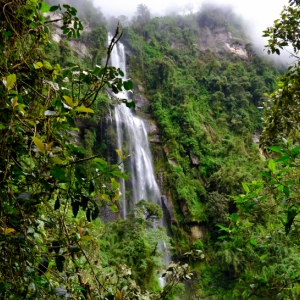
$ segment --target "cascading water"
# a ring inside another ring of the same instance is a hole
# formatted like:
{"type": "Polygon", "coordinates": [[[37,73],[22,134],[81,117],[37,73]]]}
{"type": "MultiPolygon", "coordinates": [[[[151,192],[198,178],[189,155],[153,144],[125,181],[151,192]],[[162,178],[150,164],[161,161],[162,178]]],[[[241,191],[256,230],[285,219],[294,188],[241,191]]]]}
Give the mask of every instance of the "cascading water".
{"type": "MultiPolygon", "coordinates": [[[[139,118],[133,115],[132,111],[124,104],[121,104],[116,106],[114,111],[116,123],[118,141],[117,142],[119,150],[126,148],[125,154],[126,153],[133,155],[128,158],[128,164],[132,191],[131,200],[132,203],[126,204],[125,193],[122,193],[123,197],[122,214],[125,217],[127,213],[128,207],[133,206],[139,201],[143,199],[149,202],[153,202],[159,204],[161,207],[161,196],[159,188],[155,178],[150,148],[147,133],[144,122],[139,118]]],[[[111,65],[124,71],[124,79],[127,80],[126,69],[125,50],[123,44],[119,42],[114,48],[111,54],[111,65]]],[[[115,96],[119,98],[128,99],[128,95],[126,91],[115,96]]],[[[113,38],[109,34],[109,39],[113,38]]]]}
{"type": "MultiPolygon", "coordinates": [[[[121,180],[122,206],[122,217],[125,218],[129,209],[134,207],[137,202],[143,199],[149,202],[157,203],[162,207],[161,198],[161,194],[157,183],[155,179],[151,153],[146,128],[143,120],[133,115],[132,111],[123,103],[116,106],[114,111],[116,124],[117,140],[118,149],[123,150],[127,154],[132,154],[131,157],[127,159],[126,166],[128,163],[128,170],[124,170],[130,174],[130,184],[131,192],[130,203],[127,204],[125,192],[128,188],[124,180],[121,180]]],[[[110,62],[113,67],[120,68],[124,73],[124,79],[127,80],[126,67],[125,49],[123,44],[119,42],[115,46],[111,53],[110,62]]],[[[117,98],[128,99],[127,91],[116,95],[117,98]]],[[[170,260],[168,254],[166,254],[164,260],[165,264],[168,264],[170,260]]],[[[110,43],[113,35],[109,34],[108,39],[110,43]]],[[[166,222],[162,222],[161,225],[166,224],[166,222]]],[[[165,244],[160,247],[165,248],[165,244]]],[[[162,286],[164,282],[160,280],[162,286]]]]}

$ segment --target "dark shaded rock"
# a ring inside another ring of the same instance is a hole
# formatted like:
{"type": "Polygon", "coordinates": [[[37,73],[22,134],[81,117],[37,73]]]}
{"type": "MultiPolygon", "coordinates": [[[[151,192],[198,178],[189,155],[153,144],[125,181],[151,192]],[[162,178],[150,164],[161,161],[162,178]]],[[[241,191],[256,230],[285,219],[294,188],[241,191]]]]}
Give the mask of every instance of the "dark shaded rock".
{"type": "Polygon", "coordinates": [[[100,218],[104,223],[111,222],[112,222],[118,219],[118,214],[115,213],[111,211],[111,209],[107,205],[105,206],[101,206],[100,209],[100,218]]]}
{"type": "Polygon", "coordinates": [[[173,209],[171,204],[168,200],[168,198],[164,195],[161,196],[162,203],[162,207],[164,212],[168,212],[165,215],[168,221],[170,221],[170,223],[175,224],[177,223],[174,216],[173,209]]]}
{"type": "Polygon", "coordinates": [[[153,135],[153,136],[149,138],[150,143],[157,143],[157,144],[161,143],[161,139],[160,135],[153,135]]]}

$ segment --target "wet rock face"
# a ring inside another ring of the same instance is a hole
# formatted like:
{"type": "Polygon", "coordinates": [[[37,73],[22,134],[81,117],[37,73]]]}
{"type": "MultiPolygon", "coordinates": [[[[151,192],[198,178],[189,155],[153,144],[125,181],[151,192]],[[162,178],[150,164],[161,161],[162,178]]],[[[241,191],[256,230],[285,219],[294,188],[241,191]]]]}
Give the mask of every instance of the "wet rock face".
{"type": "Polygon", "coordinates": [[[162,207],[164,212],[167,217],[167,218],[172,224],[176,224],[176,221],[174,215],[172,206],[169,201],[167,197],[164,195],[161,196],[162,203],[162,207]]]}
{"type": "MultiPolygon", "coordinates": [[[[136,106],[136,110],[140,110],[144,109],[147,110],[149,108],[150,104],[149,100],[143,95],[138,93],[134,93],[132,97],[135,102],[136,106]]],[[[140,89],[144,89],[140,86],[138,86],[140,91],[140,89]]]]}

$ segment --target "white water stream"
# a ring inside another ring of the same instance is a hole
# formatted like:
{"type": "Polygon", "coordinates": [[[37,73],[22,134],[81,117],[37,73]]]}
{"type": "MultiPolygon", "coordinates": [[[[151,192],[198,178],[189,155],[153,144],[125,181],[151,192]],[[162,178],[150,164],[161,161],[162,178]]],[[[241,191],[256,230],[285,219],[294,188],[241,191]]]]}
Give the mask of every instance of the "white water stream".
{"type": "MultiPolygon", "coordinates": [[[[132,155],[129,159],[128,157],[125,165],[129,167],[124,171],[128,173],[130,177],[130,182],[128,187],[126,180],[121,180],[122,205],[121,210],[122,218],[126,218],[128,211],[133,208],[136,203],[143,199],[149,202],[158,203],[162,208],[161,195],[160,190],[155,178],[151,154],[146,127],[143,120],[134,115],[131,110],[123,103],[117,106],[116,104],[114,113],[115,117],[117,134],[117,145],[124,155],[132,155]],[[131,189],[130,199],[126,199],[126,195],[125,190],[131,189]]],[[[124,80],[128,79],[126,71],[126,62],[125,49],[123,44],[118,42],[112,51],[110,59],[110,64],[115,67],[121,69],[124,73],[124,80]]],[[[117,98],[128,99],[128,93],[124,92],[115,95],[117,98]]],[[[169,255],[165,254],[164,262],[167,266],[170,261],[169,255]]],[[[109,34],[108,40],[109,44],[113,36],[109,34]]],[[[160,278],[161,285],[163,286],[164,282],[162,278],[160,278]]],[[[166,248],[165,244],[160,246],[162,249],[166,248]]],[[[167,222],[161,222],[161,225],[167,222]]]]}
{"type": "MultiPolygon", "coordinates": [[[[125,218],[128,212],[130,205],[133,206],[139,201],[143,199],[149,202],[153,202],[159,204],[161,207],[161,194],[157,183],[155,179],[151,153],[148,138],[147,131],[143,120],[134,115],[131,110],[125,104],[115,105],[115,112],[114,110],[116,124],[118,141],[117,142],[118,148],[126,155],[131,154],[131,157],[127,158],[129,167],[129,170],[126,170],[130,175],[132,194],[130,198],[131,203],[126,202],[125,192],[121,191],[123,196],[122,201],[122,217],[125,218]]],[[[111,65],[121,69],[124,73],[124,80],[127,80],[126,68],[125,51],[124,45],[118,41],[111,54],[111,65]]],[[[127,91],[116,95],[119,98],[128,99],[127,91]]],[[[121,185],[123,185],[125,190],[126,183],[123,181],[121,185]]],[[[109,40],[113,37],[109,36],[109,40]]]]}

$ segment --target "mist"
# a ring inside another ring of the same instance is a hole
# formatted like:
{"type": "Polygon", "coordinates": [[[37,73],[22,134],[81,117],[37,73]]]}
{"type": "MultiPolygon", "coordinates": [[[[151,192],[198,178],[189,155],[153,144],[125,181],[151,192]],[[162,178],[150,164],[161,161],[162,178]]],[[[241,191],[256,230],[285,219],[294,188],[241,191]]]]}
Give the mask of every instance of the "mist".
{"type": "MultiPolygon", "coordinates": [[[[274,19],[278,19],[284,5],[288,5],[288,0],[254,0],[250,1],[230,0],[214,0],[209,2],[209,4],[215,4],[219,6],[231,6],[234,13],[243,18],[247,35],[251,41],[257,53],[263,55],[267,55],[263,48],[267,43],[267,38],[262,37],[262,31],[273,24],[274,19]]],[[[207,0],[192,0],[188,2],[184,0],[130,0],[130,4],[126,1],[120,0],[108,1],[98,0],[94,0],[95,5],[100,7],[104,15],[108,18],[111,16],[117,17],[123,15],[127,16],[129,20],[135,15],[138,4],[143,3],[148,7],[151,13],[151,16],[178,15],[182,15],[200,11],[203,4],[207,3],[207,0]]],[[[270,55],[275,62],[279,61],[284,64],[289,64],[293,62],[288,52],[283,50],[280,56],[276,55],[270,55]]]]}

